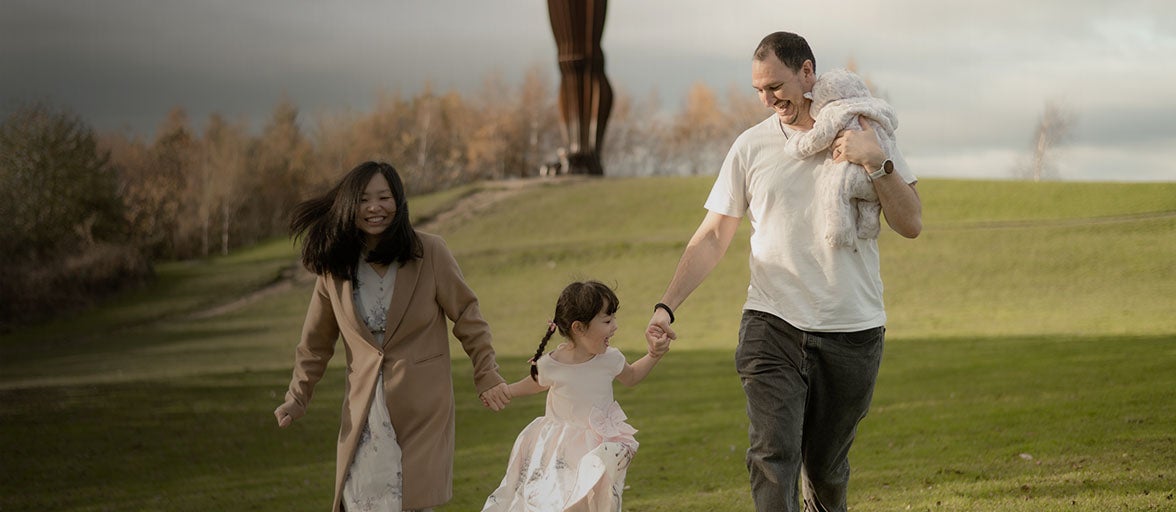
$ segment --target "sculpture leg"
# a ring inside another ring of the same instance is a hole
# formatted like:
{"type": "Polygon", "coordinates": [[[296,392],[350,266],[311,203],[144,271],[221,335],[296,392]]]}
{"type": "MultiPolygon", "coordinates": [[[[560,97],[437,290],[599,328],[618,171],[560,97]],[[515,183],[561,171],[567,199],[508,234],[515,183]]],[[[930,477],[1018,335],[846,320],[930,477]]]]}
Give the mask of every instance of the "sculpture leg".
{"type": "Polygon", "coordinates": [[[561,79],[559,97],[560,111],[564,124],[564,132],[568,145],[569,172],[579,174],[604,174],[598,158],[612,101],[612,91],[604,72],[604,59],[600,44],[605,17],[607,0],[548,0],[549,16],[556,41],[561,79]]]}

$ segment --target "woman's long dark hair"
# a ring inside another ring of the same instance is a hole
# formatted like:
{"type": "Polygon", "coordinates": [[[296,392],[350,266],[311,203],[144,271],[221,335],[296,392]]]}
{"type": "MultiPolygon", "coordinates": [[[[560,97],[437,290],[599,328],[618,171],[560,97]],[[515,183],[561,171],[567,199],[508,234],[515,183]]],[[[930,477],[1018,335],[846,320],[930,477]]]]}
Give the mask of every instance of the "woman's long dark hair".
{"type": "Polygon", "coordinates": [[[330,274],[338,278],[354,280],[358,261],[364,246],[364,234],[356,225],[357,212],[364,192],[371,179],[379,172],[389,183],[397,207],[389,227],[382,233],[376,247],[369,251],[365,261],[387,265],[397,262],[398,266],[423,255],[423,245],[411,225],[404,186],[396,170],[387,163],[369,161],[358,165],[348,173],[331,189],[322,196],[299,203],[293,210],[289,229],[294,239],[302,242],[301,261],[308,269],[319,275],[330,274]]]}
{"type": "Polygon", "coordinates": [[[571,339],[572,325],[576,320],[587,326],[602,310],[609,315],[615,314],[619,307],[619,301],[613,291],[606,285],[597,281],[587,281],[585,282],[574,282],[565,287],[558,300],[552,320],[532,360],[530,372],[532,379],[537,381],[538,371],[537,362],[542,356],[547,343],[557,330],[565,338],[571,339]]]}

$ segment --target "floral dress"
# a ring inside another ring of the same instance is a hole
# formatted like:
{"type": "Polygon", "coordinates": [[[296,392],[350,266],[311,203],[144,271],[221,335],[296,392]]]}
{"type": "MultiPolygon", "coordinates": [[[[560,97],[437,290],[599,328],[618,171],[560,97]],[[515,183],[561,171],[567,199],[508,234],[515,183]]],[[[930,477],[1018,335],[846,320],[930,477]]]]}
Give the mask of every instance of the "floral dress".
{"type": "MultiPolygon", "coordinates": [[[[401,512],[402,492],[401,450],[387,409],[381,371],[378,378],[382,384],[375,387],[367,420],[361,433],[358,446],[343,487],[343,503],[345,512],[401,512]]],[[[357,268],[357,282],[353,292],[353,299],[365,323],[379,342],[384,340],[386,319],[396,276],[396,266],[389,267],[383,278],[367,263],[361,260],[357,268]]]]}
{"type": "Polygon", "coordinates": [[[507,471],[500,485],[487,499],[482,511],[610,511],[620,511],[627,466],[639,446],[633,435],[637,431],[625,422],[626,416],[613,398],[612,382],[624,367],[625,358],[619,350],[610,346],[607,351],[583,363],[571,364],[560,363],[549,356],[538,359],[540,385],[549,386],[545,415],[534,420],[519,435],[512,450],[507,471]]]}

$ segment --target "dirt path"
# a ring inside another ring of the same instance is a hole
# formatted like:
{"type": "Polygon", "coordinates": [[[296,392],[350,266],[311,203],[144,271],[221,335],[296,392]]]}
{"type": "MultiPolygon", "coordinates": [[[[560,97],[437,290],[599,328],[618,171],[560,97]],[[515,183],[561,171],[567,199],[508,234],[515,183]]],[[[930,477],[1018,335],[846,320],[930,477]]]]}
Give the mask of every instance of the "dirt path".
{"type": "Polygon", "coordinates": [[[423,231],[434,232],[440,226],[446,225],[459,224],[485,211],[493,206],[517,195],[521,192],[536,187],[589,179],[584,177],[574,177],[568,176],[555,178],[533,178],[488,182],[481,185],[477,191],[461,198],[449,208],[432,217],[419,222],[414,227],[423,231]]]}

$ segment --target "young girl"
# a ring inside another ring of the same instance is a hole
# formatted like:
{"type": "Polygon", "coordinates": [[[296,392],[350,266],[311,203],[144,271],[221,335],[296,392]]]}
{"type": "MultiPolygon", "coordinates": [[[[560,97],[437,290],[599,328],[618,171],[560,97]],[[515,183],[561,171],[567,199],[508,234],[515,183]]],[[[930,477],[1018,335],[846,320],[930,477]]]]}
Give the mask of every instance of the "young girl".
{"type": "Polygon", "coordinates": [[[613,291],[597,281],[572,283],[564,289],[558,300],[553,318],[532,361],[531,375],[509,386],[510,396],[515,397],[547,391],[546,413],[529,424],[518,437],[512,451],[507,472],[500,485],[487,499],[482,511],[620,511],[626,468],[639,445],[632,435],[637,431],[625,422],[626,416],[613,398],[612,385],[613,378],[630,387],[642,381],[669,347],[669,338],[655,339],[650,353],[630,365],[620,351],[608,343],[617,329],[615,314],[620,304],[613,291]],[[543,352],[549,339],[557,330],[567,341],[545,356],[543,352]]]}
{"type": "Polygon", "coordinates": [[[295,355],[294,372],[284,401],[274,412],[279,426],[285,428],[304,414],[340,338],[346,352],[345,393],[339,434],[332,510],[336,512],[397,512],[437,507],[451,499],[455,425],[447,320],[453,324],[452,331],[473,363],[475,385],[486,406],[499,411],[509,400],[505,380],[499,375],[489,327],[479,312],[477,297],[464,281],[456,261],[440,237],[414,230],[410,223],[404,187],[396,170],[386,163],[366,162],[353,169],[325,195],[299,204],[293,213],[292,232],[302,239],[302,262],[318,276],[295,355]]]}

